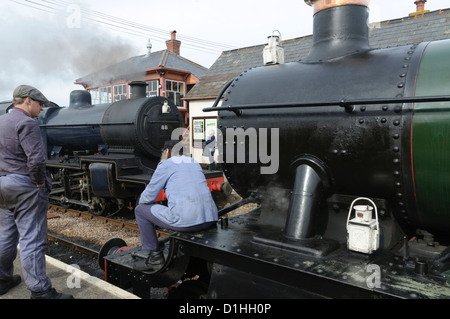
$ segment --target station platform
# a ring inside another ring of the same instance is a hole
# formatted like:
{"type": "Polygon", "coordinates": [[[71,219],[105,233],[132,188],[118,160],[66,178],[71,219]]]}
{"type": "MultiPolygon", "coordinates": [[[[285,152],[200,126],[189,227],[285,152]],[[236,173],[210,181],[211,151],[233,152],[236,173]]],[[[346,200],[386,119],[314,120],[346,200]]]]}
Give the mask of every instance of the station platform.
{"type": "MultiPolygon", "coordinates": [[[[73,267],[59,261],[46,255],[47,269],[47,274],[51,280],[53,288],[62,293],[72,295],[76,299],[140,299],[139,297],[129,292],[90,275],[73,267]]],[[[7,293],[0,296],[0,299],[30,299],[31,293],[27,288],[24,282],[19,254],[14,263],[15,274],[21,275],[22,279],[21,283],[17,286],[13,288],[7,293]]]]}

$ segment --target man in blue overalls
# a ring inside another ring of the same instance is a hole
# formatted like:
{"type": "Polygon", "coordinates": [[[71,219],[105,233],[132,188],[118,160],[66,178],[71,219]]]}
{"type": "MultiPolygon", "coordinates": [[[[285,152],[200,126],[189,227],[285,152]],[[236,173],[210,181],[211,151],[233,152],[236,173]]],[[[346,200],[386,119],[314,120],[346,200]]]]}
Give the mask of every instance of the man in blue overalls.
{"type": "Polygon", "coordinates": [[[21,85],[13,92],[14,108],[8,113],[0,116],[0,295],[4,294],[20,283],[22,277],[13,274],[13,263],[17,255],[17,245],[20,244],[20,255],[25,283],[30,291],[32,299],[69,299],[74,297],[59,293],[51,286],[51,282],[46,273],[45,249],[47,242],[47,220],[48,198],[51,187],[51,181],[47,175],[43,145],[38,123],[34,119],[38,117],[43,108],[43,104],[48,102],[45,96],[38,90],[31,86],[21,85]]]}

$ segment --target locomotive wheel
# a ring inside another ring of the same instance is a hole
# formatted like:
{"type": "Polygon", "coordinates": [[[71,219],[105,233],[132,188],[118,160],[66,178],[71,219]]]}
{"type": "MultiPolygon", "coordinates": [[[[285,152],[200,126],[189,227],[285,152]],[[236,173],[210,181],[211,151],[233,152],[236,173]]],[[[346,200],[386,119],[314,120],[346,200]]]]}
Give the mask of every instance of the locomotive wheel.
{"type": "Polygon", "coordinates": [[[106,199],[102,198],[94,198],[94,199],[91,205],[89,206],[88,211],[92,214],[96,216],[100,216],[104,215],[110,210],[111,206],[111,202],[106,199]]]}
{"type": "Polygon", "coordinates": [[[123,239],[119,238],[112,238],[105,243],[100,250],[99,254],[98,255],[98,261],[99,265],[102,270],[105,270],[105,266],[104,257],[118,252],[118,250],[122,248],[127,246],[126,242],[123,239]]]}

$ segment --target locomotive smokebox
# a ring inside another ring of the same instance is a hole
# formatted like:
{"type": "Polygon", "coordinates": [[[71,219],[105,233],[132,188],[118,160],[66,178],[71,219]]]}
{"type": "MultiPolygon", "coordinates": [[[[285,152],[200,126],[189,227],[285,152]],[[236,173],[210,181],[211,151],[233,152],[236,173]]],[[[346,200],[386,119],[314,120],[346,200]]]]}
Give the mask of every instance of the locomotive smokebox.
{"type": "MultiPolygon", "coordinates": [[[[290,240],[301,241],[327,237],[342,243],[346,241],[346,212],[353,199],[360,197],[372,198],[381,213],[380,226],[383,230],[380,245],[381,249],[395,245],[405,233],[414,234],[417,227],[445,235],[450,227],[450,219],[438,217],[431,208],[439,206],[431,202],[419,203],[413,177],[418,167],[413,167],[413,104],[401,98],[415,97],[421,63],[428,50],[446,50],[447,46],[430,46],[424,43],[385,49],[374,49],[369,46],[368,1],[318,1],[305,1],[314,7],[314,24],[313,45],[308,56],[297,62],[264,66],[246,70],[224,88],[222,106],[205,109],[219,112],[218,126],[222,134],[224,171],[232,187],[243,197],[255,196],[261,199],[261,214],[259,219],[262,242],[290,240]],[[281,231],[284,239],[274,239],[272,235],[281,231]],[[264,174],[269,165],[276,169],[264,174]]],[[[313,254],[322,254],[327,248],[320,247],[313,254]]],[[[450,204],[441,200],[442,205],[450,204]]]]}

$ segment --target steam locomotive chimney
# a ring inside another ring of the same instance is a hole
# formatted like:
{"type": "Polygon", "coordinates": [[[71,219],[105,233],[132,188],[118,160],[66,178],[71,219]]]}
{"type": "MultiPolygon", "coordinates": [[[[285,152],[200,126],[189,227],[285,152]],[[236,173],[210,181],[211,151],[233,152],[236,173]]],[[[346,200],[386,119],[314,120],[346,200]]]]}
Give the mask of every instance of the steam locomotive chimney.
{"type": "Polygon", "coordinates": [[[131,89],[131,95],[130,99],[135,100],[135,99],[146,98],[146,91],[147,83],[144,81],[134,81],[129,84],[131,89]]]}
{"type": "Polygon", "coordinates": [[[82,107],[91,106],[92,104],[92,98],[90,92],[83,90],[75,90],[70,93],[70,98],[69,107],[78,108],[82,107]]]}
{"type": "Polygon", "coordinates": [[[369,39],[369,30],[367,22],[369,14],[368,5],[370,0],[304,0],[307,4],[313,7],[314,11],[313,34],[313,46],[309,55],[302,61],[308,63],[323,62],[348,55],[370,50],[369,39]]]}

